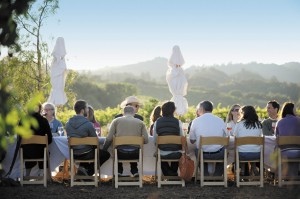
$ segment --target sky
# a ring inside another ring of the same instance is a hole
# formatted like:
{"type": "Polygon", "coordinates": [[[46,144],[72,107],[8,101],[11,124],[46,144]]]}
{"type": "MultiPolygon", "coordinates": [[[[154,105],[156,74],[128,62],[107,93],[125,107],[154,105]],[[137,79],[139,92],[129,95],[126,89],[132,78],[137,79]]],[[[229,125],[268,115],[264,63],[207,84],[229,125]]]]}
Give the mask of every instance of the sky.
{"type": "Polygon", "coordinates": [[[247,63],[252,62],[281,64],[294,61],[300,62],[300,0],[294,0],[84,0],[59,0],[59,8],[56,14],[47,19],[42,31],[44,41],[48,43],[51,52],[57,37],[64,37],[67,53],[66,59],[68,68],[81,70],[86,69],[93,70],[108,66],[118,66],[136,63],[154,59],[156,57],[170,58],[173,45],[179,45],[186,63],[183,67],[186,68],[192,65],[205,65],[235,63],[247,63]]]}

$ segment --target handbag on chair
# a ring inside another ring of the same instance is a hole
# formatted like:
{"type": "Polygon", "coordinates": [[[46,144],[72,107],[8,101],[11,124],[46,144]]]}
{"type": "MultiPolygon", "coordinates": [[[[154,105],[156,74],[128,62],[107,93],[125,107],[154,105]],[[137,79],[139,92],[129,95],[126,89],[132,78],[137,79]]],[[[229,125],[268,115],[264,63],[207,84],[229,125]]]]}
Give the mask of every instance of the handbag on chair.
{"type": "Polygon", "coordinates": [[[187,138],[183,137],[181,139],[182,146],[182,150],[183,152],[181,158],[179,159],[179,163],[180,177],[186,181],[190,181],[192,179],[194,171],[194,162],[187,154],[188,148],[187,144],[186,139],[187,138]]]}

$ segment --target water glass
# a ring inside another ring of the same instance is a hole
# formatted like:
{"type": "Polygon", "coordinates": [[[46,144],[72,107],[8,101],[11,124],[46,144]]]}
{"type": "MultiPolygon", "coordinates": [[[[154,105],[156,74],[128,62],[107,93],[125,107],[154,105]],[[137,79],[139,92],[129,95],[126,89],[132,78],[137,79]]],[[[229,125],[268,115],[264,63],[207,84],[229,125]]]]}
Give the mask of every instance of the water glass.
{"type": "Polygon", "coordinates": [[[60,136],[63,136],[64,134],[64,128],[62,127],[58,127],[58,132],[60,136]]]}
{"type": "Polygon", "coordinates": [[[100,129],[101,128],[97,127],[95,129],[97,136],[101,137],[99,136],[101,136],[100,129]]]}

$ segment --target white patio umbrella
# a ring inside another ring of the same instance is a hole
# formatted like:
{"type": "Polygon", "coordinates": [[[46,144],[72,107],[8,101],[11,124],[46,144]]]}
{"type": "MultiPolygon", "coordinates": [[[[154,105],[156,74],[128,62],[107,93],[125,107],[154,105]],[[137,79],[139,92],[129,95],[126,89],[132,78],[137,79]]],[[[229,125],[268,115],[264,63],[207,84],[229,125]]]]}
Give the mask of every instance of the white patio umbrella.
{"type": "Polygon", "coordinates": [[[65,82],[67,74],[67,69],[65,61],[65,57],[66,53],[64,40],[62,37],[58,37],[56,41],[56,43],[52,53],[53,59],[51,65],[51,71],[50,75],[52,88],[49,96],[48,101],[56,105],[63,105],[67,102],[67,98],[65,92],[64,93],[65,82]]]}
{"type": "Polygon", "coordinates": [[[188,103],[185,97],[184,97],[187,93],[187,89],[188,83],[183,70],[181,67],[185,62],[181,53],[179,46],[175,45],[173,48],[173,51],[171,56],[168,62],[168,70],[166,74],[166,79],[169,87],[169,91],[170,91],[173,97],[170,99],[175,103],[176,109],[176,113],[180,116],[184,115],[188,110],[188,103]]]}

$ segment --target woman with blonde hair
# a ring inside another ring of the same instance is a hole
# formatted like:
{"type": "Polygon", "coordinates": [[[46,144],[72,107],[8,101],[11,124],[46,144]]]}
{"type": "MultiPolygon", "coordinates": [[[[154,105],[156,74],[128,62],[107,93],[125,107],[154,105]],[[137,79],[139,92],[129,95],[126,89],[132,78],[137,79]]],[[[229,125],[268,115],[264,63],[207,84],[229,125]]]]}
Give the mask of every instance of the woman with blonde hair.
{"type": "Polygon", "coordinates": [[[233,130],[240,117],[240,115],[239,111],[241,107],[239,104],[235,104],[233,105],[232,105],[227,115],[225,122],[227,126],[228,135],[233,135],[233,130]]]}

